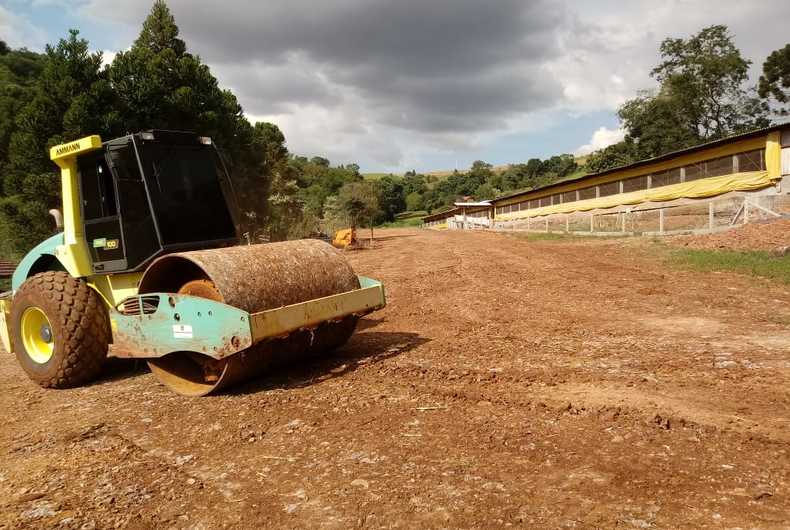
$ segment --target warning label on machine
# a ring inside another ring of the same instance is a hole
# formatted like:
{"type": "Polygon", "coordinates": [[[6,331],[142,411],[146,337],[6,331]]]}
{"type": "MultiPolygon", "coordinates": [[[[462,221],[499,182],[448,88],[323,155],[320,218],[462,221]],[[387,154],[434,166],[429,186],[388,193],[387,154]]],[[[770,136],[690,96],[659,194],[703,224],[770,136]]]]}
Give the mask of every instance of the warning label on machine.
{"type": "Polygon", "coordinates": [[[193,339],[193,331],[191,325],[173,325],[173,338],[180,338],[193,339]]]}

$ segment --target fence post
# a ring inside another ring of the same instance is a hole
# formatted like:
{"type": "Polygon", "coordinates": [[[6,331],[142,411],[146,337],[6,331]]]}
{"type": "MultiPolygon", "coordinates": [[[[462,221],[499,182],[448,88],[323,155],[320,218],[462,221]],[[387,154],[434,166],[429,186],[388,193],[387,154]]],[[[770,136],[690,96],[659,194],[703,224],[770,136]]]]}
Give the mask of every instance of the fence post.
{"type": "Polygon", "coordinates": [[[569,231],[569,214],[566,214],[566,225],[565,230],[567,234],[569,231]]]}
{"type": "Polygon", "coordinates": [[[549,231],[549,220],[547,215],[545,218],[545,232],[548,233],[549,231]]]}
{"type": "Polygon", "coordinates": [[[664,212],[665,212],[664,208],[660,208],[659,211],[659,233],[662,234],[664,233],[664,216],[665,218],[664,212]]]}
{"type": "Polygon", "coordinates": [[[714,202],[712,201],[710,202],[709,203],[709,231],[713,231],[714,225],[714,202]]]}
{"type": "Polygon", "coordinates": [[[594,216],[591,212],[590,217],[590,232],[593,233],[594,231],[594,216]]]}

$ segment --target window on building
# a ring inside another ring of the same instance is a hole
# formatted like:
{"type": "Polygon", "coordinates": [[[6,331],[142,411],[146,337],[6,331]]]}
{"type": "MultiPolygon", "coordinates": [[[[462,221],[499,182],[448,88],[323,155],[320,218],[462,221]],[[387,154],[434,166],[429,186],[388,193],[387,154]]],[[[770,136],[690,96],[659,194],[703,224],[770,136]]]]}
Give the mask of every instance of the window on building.
{"type": "Polygon", "coordinates": [[[620,181],[615,181],[604,184],[599,185],[599,196],[601,197],[614,195],[620,193],[620,181]]]}
{"type": "Polygon", "coordinates": [[[579,190],[579,199],[582,200],[594,198],[596,197],[596,186],[589,187],[579,190]]]}
{"type": "Polygon", "coordinates": [[[573,202],[577,200],[576,197],[576,190],[572,191],[566,192],[562,194],[562,202],[565,203],[573,202]]]}
{"type": "Polygon", "coordinates": [[[737,159],[738,172],[760,171],[765,169],[764,150],[762,149],[741,153],[736,155],[737,159]]]}
{"type": "Polygon", "coordinates": [[[551,204],[551,198],[550,196],[548,197],[544,197],[539,199],[539,203],[540,207],[550,206],[551,204]]]}
{"type": "Polygon", "coordinates": [[[534,209],[540,207],[540,201],[536,199],[529,201],[529,207],[530,209],[534,209]]]}
{"type": "Polygon", "coordinates": [[[684,181],[688,182],[700,179],[706,177],[705,170],[705,162],[701,162],[699,163],[690,164],[684,167],[685,172],[685,176],[684,181]]]}
{"type": "Polygon", "coordinates": [[[641,176],[623,180],[623,191],[624,193],[643,190],[647,189],[647,175],[641,176]]]}
{"type": "Polygon", "coordinates": [[[651,188],[655,188],[670,185],[676,184],[681,182],[681,173],[680,168],[673,169],[653,174],[651,180],[651,188]]]}
{"type": "Polygon", "coordinates": [[[722,157],[707,161],[705,164],[706,168],[706,176],[710,177],[726,175],[733,173],[733,156],[722,157]]]}

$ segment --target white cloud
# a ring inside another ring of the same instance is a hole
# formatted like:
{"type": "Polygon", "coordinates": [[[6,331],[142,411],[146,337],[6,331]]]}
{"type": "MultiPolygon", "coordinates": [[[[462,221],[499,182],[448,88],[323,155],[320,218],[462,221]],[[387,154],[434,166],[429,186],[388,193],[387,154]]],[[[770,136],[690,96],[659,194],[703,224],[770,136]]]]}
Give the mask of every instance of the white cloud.
{"type": "Polygon", "coordinates": [[[114,59],[118,52],[107,50],[103,50],[102,53],[102,60],[104,65],[110,65],[114,59]]]}
{"type": "Polygon", "coordinates": [[[33,49],[41,49],[47,41],[47,36],[45,31],[31,23],[28,19],[15,13],[9,11],[0,4],[0,36],[11,48],[26,47],[33,49]]]}
{"type": "Polygon", "coordinates": [[[573,153],[577,156],[581,156],[586,155],[614,144],[623,140],[626,132],[621,128],[611,129],[602,126],[594,132],[589,143],[581,146],[573,153]]]}

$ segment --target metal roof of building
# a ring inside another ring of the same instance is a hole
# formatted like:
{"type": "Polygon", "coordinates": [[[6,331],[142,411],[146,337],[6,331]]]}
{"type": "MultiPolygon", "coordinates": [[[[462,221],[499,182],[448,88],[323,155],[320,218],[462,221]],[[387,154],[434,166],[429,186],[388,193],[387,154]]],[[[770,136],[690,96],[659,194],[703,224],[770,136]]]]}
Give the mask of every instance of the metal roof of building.
{"type": "Polygon", "coordinates": [[[790,121],[785,121],[766,127],[749,131],[735,135],[663,154],[656,157],[641,160],[624,166],[620,166],[596,173],[591,173],[559,180],[543,186],[507,193],[494,198],[491,202],[496,203],[503,200],[533,192],[549,189],[560,185],[606,175],[621,171],[640,167],[664,161],[679,156],[723,145],[729,142],[742,140],[780,130],[790,126],[790,121]]]}

